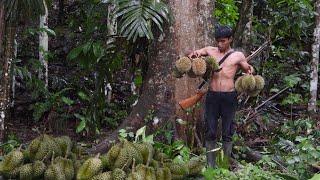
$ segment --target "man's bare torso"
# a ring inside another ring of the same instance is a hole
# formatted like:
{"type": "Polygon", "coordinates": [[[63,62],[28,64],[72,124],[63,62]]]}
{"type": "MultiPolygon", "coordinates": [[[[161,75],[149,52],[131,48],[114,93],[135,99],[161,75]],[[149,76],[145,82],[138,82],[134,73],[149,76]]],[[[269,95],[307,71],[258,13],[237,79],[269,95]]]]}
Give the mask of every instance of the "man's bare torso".
{"type": "MultiPolygon", "coordinates": [[[[239,66],[239,62],[243,60],[243,53],[239,52],[234,52],[219,66],[223,69],[219,72],[215,72],[212,76],[211,80],[210,81],[210,90],[213,91],[230,92],[235,90],[234,84],[234,80],[235,74],[239,66]]],[[[223,53],[219,52],[218,48],[213,47],[209,49],[208,48],[207,52],[209,56],[212,56],[216,58],[218,62],[222,59],[227,52],[223,53]]]]}

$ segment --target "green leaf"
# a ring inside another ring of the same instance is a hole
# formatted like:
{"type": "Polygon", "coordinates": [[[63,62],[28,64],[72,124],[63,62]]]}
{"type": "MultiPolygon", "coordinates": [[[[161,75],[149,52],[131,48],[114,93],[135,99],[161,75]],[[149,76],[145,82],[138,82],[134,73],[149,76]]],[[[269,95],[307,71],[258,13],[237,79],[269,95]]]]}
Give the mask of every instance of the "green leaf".
{"type": "Polygon", "coordinates": [[[90,98],[83,92],[81,90],[79,93],[78,91],[78,96],[83,100],[89,101],[90,98]]]}
{"type": "Polygon", "coordinates": [[[78,125],[76,129],[76,133],[80,133],[81,132],[85,129],[86,125],[86,121],[84,120],[82,120],[79,125],[78,125]]]}
{"type": "Polygon", "coordinates": [[[77,47],[72,50],[70,52],[67,57],[67,59],[71,60],[75,59],[79,56],[82,51],[82,47],[77,47]]]}
{"type": "Polygon", "coordinates": [[[45,28],[45,30],[48,34],[49,35],[56,36],[56,35],[55,31],[49,28],[45,28]]]}
{"type": "Polygon", "coordinates": [[[142,140],[146,139],[145,138],[146,126],[143,126],[143,127],[137,130],[135,138],[135,142],[139,142],[138,141],[139,136],[142,136],[142,140]]]}
{"type": "Polygon", "coordinates": [[[61,98],[64,103],[70,106],[70,105],[74,104],[74,101],[64,96],[61,97],[61,98]]]}
{"type": "Polygon", "coordinates": [[[314,174],[314,176],[310,179],[308,180],[319,180],[320,178],[320,174],[316,173],[318,174],[314,174]]]}
{"type": "Polygon", "coordinates": [[[88,42],[82,46],[82,50],[84,54],[87,54],[90,50],[92,46],[92,42],[90,42],[92,41],[88,42]]]}
{"type": "Polygon", "coordinates": [[[137,87],[140,87],[142,85],[143,79],[141,74],[140,73],[134,78],[134,82],[137,87]]]}
{"type": "Polygon", "coordinates": [[[292,75],[286,76],[284,79],[284,80],[287,85],[287,86],[292,87],[293,87],[301,81],[301,78],[297,76],[299,75],[294,74],[292,75]]]}

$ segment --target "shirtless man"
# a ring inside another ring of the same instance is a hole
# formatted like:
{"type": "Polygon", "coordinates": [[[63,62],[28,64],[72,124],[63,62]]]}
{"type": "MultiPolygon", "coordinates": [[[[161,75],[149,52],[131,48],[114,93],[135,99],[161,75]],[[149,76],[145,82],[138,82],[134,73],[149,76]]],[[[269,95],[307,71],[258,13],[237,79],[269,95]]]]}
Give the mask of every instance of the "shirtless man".
{"type": "MultiPolygon", "coordinates": [[[[230,157],[232,149],[233,123],[237,106],[237,95],[234,84],[234,77],[239,67],[247,73],[253,73],[253,67],[249,65],[243,53],[236,51],[231,48],[232,36],[232,29],[227,26],[221,26],[215,30],[215,38],[218,44],[218,47],[213,47],[209,46],[195,51],[188,55],[189,57],[210,56],[214,56],[219,62],[229,51],[235,51],[234,52],[227,57],[224,62],[220,65],[221,71],[213,73],[210,82],[209,90],[206,95],[205,106],[206,135],[205,145],[208,151],[216,148],[218,120],[220,116],[222,120],[222,133],[223,149],[226,156],[230,157]]],[[[210,151],[207,156],[208,167],[215,167],[215,153],[210,151]]]]}

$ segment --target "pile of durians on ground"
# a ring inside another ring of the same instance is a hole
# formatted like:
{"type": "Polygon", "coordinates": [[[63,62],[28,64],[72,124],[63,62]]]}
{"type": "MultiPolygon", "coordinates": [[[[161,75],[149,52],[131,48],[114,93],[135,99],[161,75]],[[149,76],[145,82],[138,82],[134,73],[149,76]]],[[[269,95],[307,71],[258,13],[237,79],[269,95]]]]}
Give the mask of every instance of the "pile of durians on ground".
{"type": "Polygon", "coordinates": [[[165,154],[155,150],[151,144],[147,143],[134,143],[124,140],[112,146],[108,152],[102,155],[98,154],[94,156],[80,157],[80,150],[71,140],[68,136],[54,137],[47,135],[41,135],[33,140],[25,150],[22,150],[21,147],[12,151],[4,157],[3,161],[0,162],[0,175],[8,179],[13,179],[30,180],[34,179],[57,180],[126,180],[159,180],[184,179],[186,176],[199,174],[205,165],[204,161],[199,159],[191,160],[187,163],[176,163],[165,154]]]}
{"type": "Polygon", "coordinates": [[[242,76],[241,76],[236,80],[235,85],[237,92],[244,93],[251,97],[255,97],[256,96],[261,92],[265,85],[265,81],[263,77],[259,75],[246,74],[242,76]]]}
{"type": "Polygon", "coordinates": [[[202,57],[191,59],[187,57],[183,57],[179,59],[175,62],[175,66],[173,70],[173,73],[176,78],[180,78],[184,76],[186,74],[191,78],[203,77],[205,79],[209,79],[212,73],[212,71],[218,70],[219,66],[215,58],[210,56],[206,57],[202,57]]]}

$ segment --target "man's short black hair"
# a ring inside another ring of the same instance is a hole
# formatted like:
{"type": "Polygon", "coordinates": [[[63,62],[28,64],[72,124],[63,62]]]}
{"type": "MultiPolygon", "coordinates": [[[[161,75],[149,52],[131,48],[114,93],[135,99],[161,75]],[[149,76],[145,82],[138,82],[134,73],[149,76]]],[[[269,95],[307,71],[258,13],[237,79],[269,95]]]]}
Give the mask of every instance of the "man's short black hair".
{"type": "Polygon", "coordinates": [[[229,38],[233,36],[233,31],[231,27],[224,25],[226,26],[219,26],[215,28],[215,39],[224,38],[229,38]]]}

